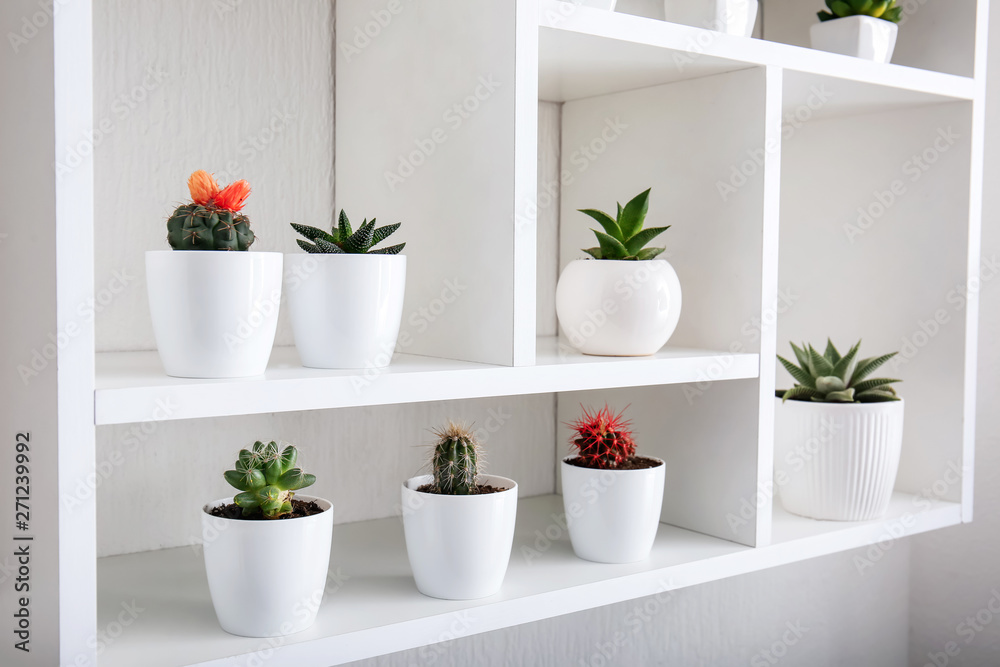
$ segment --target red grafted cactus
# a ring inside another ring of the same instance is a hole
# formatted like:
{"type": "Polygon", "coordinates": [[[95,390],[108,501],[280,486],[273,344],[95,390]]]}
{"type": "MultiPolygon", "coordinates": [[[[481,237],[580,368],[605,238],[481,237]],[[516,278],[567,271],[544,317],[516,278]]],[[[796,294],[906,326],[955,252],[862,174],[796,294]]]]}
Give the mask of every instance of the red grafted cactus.
{"type": "Polygon", "coordinates": [[[591,409],[584,408],[582,417],[570,425],[575,432],[570,444],[577,449],[578,455],[588,467],[607,469],[615,469],[635,455],[636,447],[631,429],[631,421],[624,419],[624,410],[616,414],[606,405],[596,412],[591,409]]]}

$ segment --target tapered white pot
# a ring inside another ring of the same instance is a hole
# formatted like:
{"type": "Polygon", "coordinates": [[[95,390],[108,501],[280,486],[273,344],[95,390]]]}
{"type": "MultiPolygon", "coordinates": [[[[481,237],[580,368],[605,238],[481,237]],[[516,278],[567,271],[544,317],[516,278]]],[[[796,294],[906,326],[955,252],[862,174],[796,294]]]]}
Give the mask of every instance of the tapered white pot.
{"type": "Polygon", "coordinates": [[[872,520],[881,517],[888,508],[899,464],[903,432],[904,402],[852,404],[776,400],[775,441],[775,480],[783,506],[791,513],[815,519],[850,521],[872,520]]]}
{"type": "Polygon", "coordinates": [[[333,506],[328,500],[297,494],[296,499],[316,502],[324,511],[313,516],[275,520],[239,520],[210,516],[209,510],[234,502],[230,496],[204,506],[202,517],[205,565],[212,601],[220,624],[227,633],[249,637],[271,637],[291,634],[305,630],[313,624],[323,599],[329,566],[333,525],[333,506]]]}
{"type": "Polygon", "coordinates": [[[477,483],[507,489],[501,492],[477,495],[446,495],[418,492],[418,488],[433,481],[431,474],[410,478],[402,486],[402,511],[407,551],[416,586],[421,593],[431,597],[446,599],[475,599],[490,596],[499,591],[507,569],[513,540],[517,503],[517,484],[511,479],[490,475],[482,475],[477,478],[477,483]]]}
{"type": "Polygon", "coordinates": [[[568,463],[569,456],[562,461],[561,466],[564,509],[572,546],[577,556],[586,560],[605,563],[628,563],[647,559],[654,542],[660,520],[666,467],[661,459],[655,459],[661,464],[655,467],[633,470],[603,470],[579,467],[568,463]]]}
{"type": "Polygon", "coordinates": [[[342,369],[381,368],[390,364],[400,328],[405,290],[406,256],[369,254],[288,254],[286,258],[286,293],[296,345],[303,365],[311,368],[342,369]]]}
{"type": "Polygon", "coordinates": [[[667,260],[655,259],[646,261],[606,260],[576,260],[567,265],[560,276],[557,287],[556,305],[559,324],[570,345],[585,354],[609,356],[645,356],[655,354],[668,340],[676,328],[681,312],[681,286],[676,273],[667,260]]]}
{"type": "Polygon", "coordinates": [[[850,16],[813,24],[810,30],[811,44],[812,48],[866,59],[881,63],[890,62],[897,40],[898,27],[896,23],[868,16],[850,16]]]}
{"type": "Polygon", "coordinates": [[[159,354],[166,373],[171,376],[194,378],[227,378],[260,375],[265,371],[273,344],[280,305],[283,257],[281,253],[238,251],[186,251],[167,250],[146,252],[146,276],[151,317],[159,354]]]}
{"type": "Polygon", "coordinates": [[[748,37],[752,35],[758,12],[758,0],[665,0],[664,5],[666,21],[710,29],[728,34],[748,37]]]}

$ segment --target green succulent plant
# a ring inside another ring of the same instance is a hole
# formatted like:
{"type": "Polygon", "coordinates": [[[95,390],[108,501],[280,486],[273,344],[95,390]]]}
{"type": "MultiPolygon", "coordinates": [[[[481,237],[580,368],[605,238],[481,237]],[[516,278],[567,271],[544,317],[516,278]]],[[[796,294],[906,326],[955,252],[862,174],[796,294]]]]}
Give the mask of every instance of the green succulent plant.
{"type": "Polygon", "coordinates": [[[472,431],[466,426],[452,422],[443,429],[434,432],[438,440],[434,447],[431,463],[434,481],[433,486],[437,493],[452,495],[469,495],[475,493],[481,460],[480,444],[472,431]]]}
{"type": "Polygon", "coordinates": [[[256,236],[251,230],[248,218],[240,213],[191,203],[179,206],[167,220],[168,242],[174,250],[228,250],[247,251],[254,241],[256,236]]]}
{"type": "Polygon", "coordinates": [[[250,449],[241,449],[234,470],[227,470],[223,475],[229,484],[241,492],[234,497],[235,504],[241,507],[244,517],[260,512],[265,519],[276,519],[291,513],[293,492],[312,485],[317,480],[314,475],[305,473],[295,466],[298,454],[297,449],[290,445],[279,451],[277,443],[273,441],[267,444],[257,441],[250,449]]]}
{"type": "Polygon", "coordinates": [[[670,226],[642,229],[647,213],[650,188],[628,202],[623,208],[619,202],[616,217],[612,218],[608,213],[594,209],[581,209],[580,211],[597,221],[604,228],[603,232],[592,229],[597,237],[600,246],[582,250],[596,259],[611,260],[652,260],[666,250],[662,247],[644,247],[658,235],[667,230],[670,226]]]}
{"type": "Polygon", "coordinates": [[[824,352],[820,354],[812,345],[797,346],[790,343],[799,364],[797,365],[778,355],[778,359],[797,382],[791,389],[776,391],[776,396],[784,400],[848,403],[867,403],[896,401],[900,400],[891,384],[902,381],[897,379],[879,378],[867,379],[872,373],[897,354],[896,352],[875,357],[863,359],[854,364],[861,342],[856,343],[844,356],[840,354],[829,339],[824,352]]]}
{"type": "Polygon", "coordinates": [[[899,22],[902,16],[902,7],[897,5],[897,0],[826,0],[826,4],[830,11],[818,11],[818,17],[821,22],[857,15],[871,16],[895,23],[899,22]]]}
{"type": "Polygon", "coordinates": [[[402,223],[397,223],[375,228],[376,218],[369,221],[365,220],[357,230],[353,230],[345,212],[341,210],[338,223],[329,233],[315,227],[291,223],[292,228],[308,240],[297,239],[298,245],[308,253],[323,254],[379,254],[396,255],[405,247],[405,243],[372,250],[371,248],[386,239],[400,227],[402,223]]]}

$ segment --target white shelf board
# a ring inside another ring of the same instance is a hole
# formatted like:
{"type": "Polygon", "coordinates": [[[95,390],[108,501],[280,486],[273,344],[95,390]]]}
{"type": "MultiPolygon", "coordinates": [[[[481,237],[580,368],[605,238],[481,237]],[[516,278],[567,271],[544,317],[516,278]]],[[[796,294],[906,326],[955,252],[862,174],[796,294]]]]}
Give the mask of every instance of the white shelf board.
{"type": "Polygon", "coordinates": [[[468,601],[445,601],[425,597],[415,590],[407,560],[401,522],[393,518],[336,526],[328,594],[314,628],[286,638],[254,639],[231,636],[219,629],[211,604],[200,549],[191,547],[104,558],[99,561],[99,627],[108,627],[122,613],[122,603],[140,608],[135,622],[109,645],[99,661],[101,667],[172,667],[176,666],[231,667],[248,664],[249,655],[261,650],[269,667],[326,667],[646,596],[662,594],[661,603],[666,605],[668,591],[880,542],[887,536],[900,537],[960,523],[960,505],[934,501],[919,505],[913,496],[896,493],[886,519],[859,523],[816,522],[778,512],[774,520],[776,544],[756,549],[663,524],[649,560],[620,566],[592,563],[574,557],[567,535],[555,518],[563,513],[559,495],[521,499],[512,557],[502,591],[490,598],[468,601]],[[538,535],[553,537],[547,550],[538,535]]]}
{"type": "Polygon", "coordinates": [[[813,112],[813,117],[875,111],[974,98],[975,84],[971,78],[881,63],[764,40],[727,35],[715,31],[625,14],[569,5],[559,0],[541,0],[539,16],[539,99],[551,101],[567,101],[761,66],[775,66],[787,69],[788,85],[783,106],[787,113],[805,102],[812,89],[826,84],[835,93],[813,112]]]}
{"type": "Polygon", "coordinates": [[[364,371],[307,369],[301,366],[295,348],[275,348],[265,376],[215,380],[172,378],[165,375],[156,352],[98,353],[95,420],[97,425],[322,409],[623,387],[751,378],[759,375],[759,354],[738,354],[667,347],[652,357],[584,357],[551,337],[538,339],[536,365],[519,367],[497,366],[398,353],[389,368],[364,371]]]}

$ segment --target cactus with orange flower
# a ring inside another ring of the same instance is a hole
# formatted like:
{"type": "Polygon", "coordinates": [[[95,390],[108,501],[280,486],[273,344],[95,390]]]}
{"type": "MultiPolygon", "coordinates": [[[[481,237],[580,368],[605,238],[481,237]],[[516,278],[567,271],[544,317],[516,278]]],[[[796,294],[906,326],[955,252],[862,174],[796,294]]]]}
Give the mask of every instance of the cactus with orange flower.
{"type": "Polygon", "coordinates": [[[255,239],[249,220],[241,211],[250,192],[250,185],[244,180],[238,180],[221,189],[212,175],[199,169],[191,175],[188,182],[192,202],[178,207],[167,221],[168,241],[173,250],[248,250],[255,239]]]}

